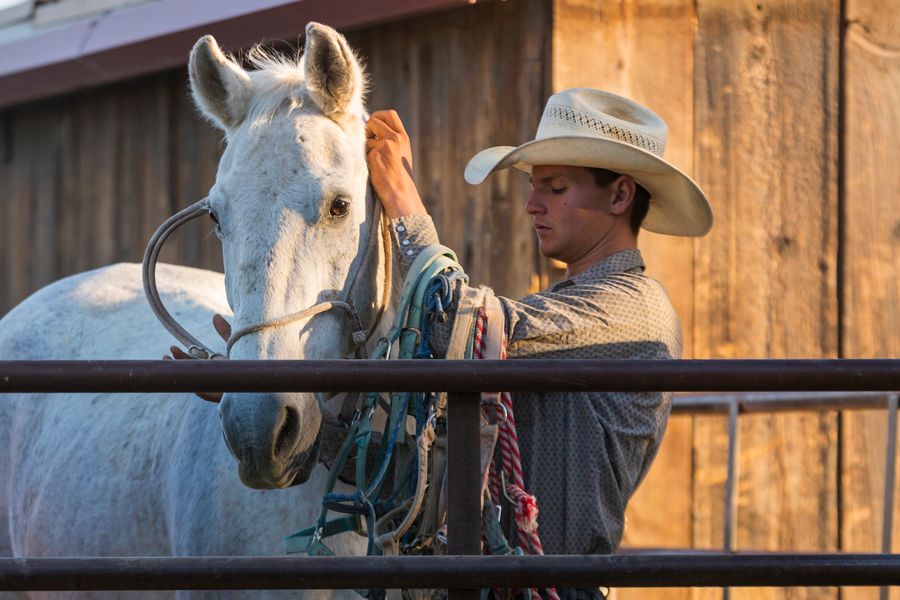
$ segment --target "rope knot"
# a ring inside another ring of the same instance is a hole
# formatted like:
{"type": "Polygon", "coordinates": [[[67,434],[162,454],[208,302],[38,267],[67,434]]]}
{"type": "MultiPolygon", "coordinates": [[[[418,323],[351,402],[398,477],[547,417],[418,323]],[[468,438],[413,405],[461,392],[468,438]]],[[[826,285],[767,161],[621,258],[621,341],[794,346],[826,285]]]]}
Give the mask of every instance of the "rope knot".
{"type": "Polygon", "coordinates": [[[362,490],[357,490],[353,495],[353,501],[355,505],[361,507],[365,507],[369,504],[369,500],[365,494],[362,490]]]}
{"type": "Polygon", "coordinates": [[[537,521],[539,510],[536,498],[518,486],[508,482],[507,487],[507,492],[512,499],[515,500],[515,507],[514,511],[515,521],[519,529],[526,533],[536,532],[538,525],[537,521]]]}

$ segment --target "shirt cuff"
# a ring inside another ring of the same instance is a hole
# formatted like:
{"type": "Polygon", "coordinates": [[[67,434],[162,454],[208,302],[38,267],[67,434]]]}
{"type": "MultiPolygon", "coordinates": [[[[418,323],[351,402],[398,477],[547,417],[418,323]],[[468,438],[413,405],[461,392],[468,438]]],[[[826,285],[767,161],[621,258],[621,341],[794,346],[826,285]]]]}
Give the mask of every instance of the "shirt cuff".
{"type": "Polygon", "coordinates": [[[405,278],[409,268],[424,248],[439,243],[438,235],[430,214],[405,216],[390,220],[390,231],[398,257],[398,264],[401,277],[405,278]]]}

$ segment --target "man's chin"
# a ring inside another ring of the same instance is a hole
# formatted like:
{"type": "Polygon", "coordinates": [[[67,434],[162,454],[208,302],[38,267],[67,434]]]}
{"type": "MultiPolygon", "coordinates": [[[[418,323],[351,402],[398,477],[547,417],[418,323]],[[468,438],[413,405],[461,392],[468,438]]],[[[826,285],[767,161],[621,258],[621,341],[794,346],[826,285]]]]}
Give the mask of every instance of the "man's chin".
{"type": "Polygon", "coordinates": [[[543,240],[539,238],[538,245],[539,243],[539,253],[546,258],[562,262],[564,262],[560,257],[558,249],[554,245],[548,241],[543,240]]]}

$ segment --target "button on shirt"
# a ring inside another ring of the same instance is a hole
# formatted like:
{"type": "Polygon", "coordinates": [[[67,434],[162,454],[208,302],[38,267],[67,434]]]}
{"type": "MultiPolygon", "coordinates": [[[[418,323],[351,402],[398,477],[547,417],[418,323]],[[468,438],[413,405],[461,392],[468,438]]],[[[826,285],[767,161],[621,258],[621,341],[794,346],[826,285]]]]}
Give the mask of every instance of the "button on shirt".
{"type": "MultiPolygon", "coordinates": [[[[526,489],[536,496],[540,507],[538,531],[546,554],[614,553],[622,540],[625,506],[649,468],[662,439],[671,406],[671,393],[560,392],[556,393],[515,393],[513,397],[526,489]]],[[[578,274],[543,291],[515,300],[499,297],[505,313],[509,359],[680,359],[682,347],[679,320],[662,285],[643,274],[644,264],[638,249],[628,249],[613,254],[578,274]]],[[[403,278],[420,250],[439,241],[430,216],[416,215],[391,221],[392,236],[400,248],[399,263],[403,278]]],[[[433,343],[436,355],[440,355],[440,341],[433,343]]]]}

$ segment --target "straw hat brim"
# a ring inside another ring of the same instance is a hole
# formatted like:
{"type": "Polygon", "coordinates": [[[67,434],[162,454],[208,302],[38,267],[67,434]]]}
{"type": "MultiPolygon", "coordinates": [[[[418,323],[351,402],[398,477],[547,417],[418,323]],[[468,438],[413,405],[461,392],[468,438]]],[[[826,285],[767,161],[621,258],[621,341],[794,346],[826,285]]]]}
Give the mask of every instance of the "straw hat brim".
{"type": "Polygon", "coordinates": [[[658,233],[681,236],[703,236],[712,228],[713,218],[711,206],[705,194],[693,180],[671,164],[651,153],[626,143],[610,139],[580,136],[565,136],[545,138],[528,142],[518,147],[501,146],[485,149],[471,159],[465,169],[465,180],[471,184],[480,184],[493,172],[511,167],[530,172],[533,165],[564,165],[602,168],[631,176],[651,194],[650,209],[641,227],[658,233]]]}

